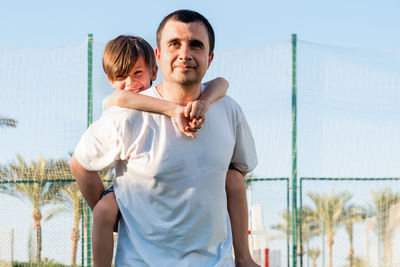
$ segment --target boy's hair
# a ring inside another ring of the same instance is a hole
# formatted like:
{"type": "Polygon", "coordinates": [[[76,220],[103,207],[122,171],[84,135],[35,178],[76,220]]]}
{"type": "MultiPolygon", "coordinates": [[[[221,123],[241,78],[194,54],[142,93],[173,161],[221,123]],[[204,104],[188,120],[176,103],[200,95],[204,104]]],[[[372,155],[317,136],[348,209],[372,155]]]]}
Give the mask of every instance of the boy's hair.
{"type": "Polygon", "coordinates": [[[154,51],[150,44],[142,38],[137,36],[121,35],[111,40],[106,44],[103,56],[102,63],[104,71],[110,80],[114,81],[118,78],[127,76],[139,58],[142,57],[147,65],[149,66],[149,71],[152,72],[155,65],[156,67],[156,62],[155,58],[154,51]]]}
{"type": "Polygon", "coordinates": [[[211,25],[207,19],[202,15],[199,13],[195,11],[189,10],[178,10],[166,16],[161,22],[157,30],[157,45],[160,50],[160,46],[161,34],[165,25],[169,20],[173,20],[185,23],[199,22],[203,24],[206,28],[208,33],[209,45],[210,48],[209,55],[211,55],[214,49],[215,43],[215,36],[214,31],[211,25]]]}

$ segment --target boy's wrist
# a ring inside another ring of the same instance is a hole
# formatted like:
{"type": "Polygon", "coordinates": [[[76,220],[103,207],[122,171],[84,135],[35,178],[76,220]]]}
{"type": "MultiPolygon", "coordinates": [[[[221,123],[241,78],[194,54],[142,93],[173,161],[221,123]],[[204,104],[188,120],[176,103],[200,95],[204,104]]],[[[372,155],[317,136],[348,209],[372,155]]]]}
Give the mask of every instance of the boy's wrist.
{"type": "Polygon", "coordinates": [[[169,101],[170,105],[170,108],[167,109],[165,115],[169,116],[169,117],[173,118],[178,116],[181,111],[182,113],[182,107],[180,105],[170,102],[169,101]]]}

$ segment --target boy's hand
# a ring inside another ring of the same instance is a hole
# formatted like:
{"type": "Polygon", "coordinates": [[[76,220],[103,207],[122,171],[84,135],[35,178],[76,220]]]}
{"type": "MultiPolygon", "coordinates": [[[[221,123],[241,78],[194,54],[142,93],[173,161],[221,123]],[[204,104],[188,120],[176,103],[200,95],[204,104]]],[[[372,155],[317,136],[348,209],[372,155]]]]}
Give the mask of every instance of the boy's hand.
{"type": "Polygon", "coordinates": [[[183,106],[177,105],[175,109],[174,113],[172,117],[173,120],[178,127],[181,132],[187,136],[192,138],[196,138],[195,133],[198,129],[197,124],[199,123],[186,117],[185,118],[184,110],[185,112],[185,107],[183,106]]]}
{"type": "MultiPolygon", "coordinates": [[[[204,121],[205,115],[209,107],[209,102],[205,100],[193,100],[195,101],[191,101],[186,105],[184,115],[185,113],[185,117],[192,119],[203,119],[203,123],[204,121]]],[[[200,126],[202,124],[201,122],[200,126]]]]}
{"type": "Polygon", "coordinates": [[[119,90],[116,90],[111,96],[110,94],[108,105],[108,107],[115,106],[119,105],[118,104],[119,99],[123,97],[122,96],[119,90]]]}

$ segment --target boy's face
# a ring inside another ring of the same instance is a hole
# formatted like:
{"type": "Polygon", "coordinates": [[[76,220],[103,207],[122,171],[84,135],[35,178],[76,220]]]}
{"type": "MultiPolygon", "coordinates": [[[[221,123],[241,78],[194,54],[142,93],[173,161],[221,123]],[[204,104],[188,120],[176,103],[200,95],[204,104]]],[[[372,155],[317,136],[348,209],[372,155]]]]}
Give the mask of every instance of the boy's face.
{"type": "Polygon", "coordinates": [[[128,75],[125,77],[120,77],[113,81],[109,79],[113,88],[117,90],[123,90],[132,91],[138,93],[149,88],[152,80],[153,82],[156,78],[157,72],[157,65],[150,71],[149,67],[144,60],[143,57],[140,57],[135,64],[128,75]]]}

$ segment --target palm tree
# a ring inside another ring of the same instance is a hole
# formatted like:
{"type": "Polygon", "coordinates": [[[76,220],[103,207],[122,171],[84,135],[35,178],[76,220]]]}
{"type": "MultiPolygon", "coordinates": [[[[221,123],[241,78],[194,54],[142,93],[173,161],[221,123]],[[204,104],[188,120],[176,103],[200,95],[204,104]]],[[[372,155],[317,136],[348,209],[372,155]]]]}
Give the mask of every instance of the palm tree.
{"type": "Polygon", "coordinates": [[[18,121],[17,121],[14,119],[9,118],[5,117],[0,117],[0,127],[6,126],[7,127],[13,127],[15,128],[17,124],[18,121]]]}
{"type": "Polygon", "coordinates": [[[343,223],[345,226],[346,231],[349,237],[350,247],[348,259],[349,259],[349,267],[353,267],[354,265],[354,256],[353,235],[353,225],[365,219],[365,213],[362,208],[353,204],[346,206],[343,215],[343,223]]]}
{"type": "Polygon", "coordinates": [[[2,167],[0,171],[0,175],[4,180],[8,180],[10,182],[5,184],[0,184],[0,192],[5,193],[29,202],[32,205],[33,209],[32,217],[34,221],[34,228],[36,232],[36,246],[35,263],[39,264],[41,260],[42,242],[42,232],[41,221],[42,217],[41,210],[46,204],[54,203],[54,198],[59,197],[60,192],[57,184],[47,180],[53,179],[54,175],[53,165],[54,161],[47,161],[43,156],[36,162],[31,160],[28,165],[21,156],[17,155],[17,163],[11,163],[6,167],[2,167]]]}
{"type": "MultiPolygon", "coordinates": [[[[315,213],[309,206],[305,206],[298,210],[298,215],[301,220],[301,224],[297,224],[298,229],[297,230],[299,234],[301,226],[301,230],[302,236],[298,235],[298,249],[297,254],[300,256],[304,254],[303,246],[303,242],[299,242],[301,241],[307,242],[314,237],[320,235],[321,231],[320,232],[319,220],[315,217],[315,213]]],[[[292,235],[292,213],[287,211],[281,213],[282,223],[276,224],[271,226],[271,228],[278,231],[282,233],[282,235],[275,236],[274,238],[285,238],[292,235]]]]}
{"type": "Polygon", "coordinates": [[[333,191],[329,196],[326,192],[322,195],[311,193],[307,194],[314,203],[316,209],[315,210],[316,214],[320,217],[324,224],[326,230],[328,250],[329,254],[329,258],[328,267],[332,267],[332,249],[334,242],[335,229],[341,225],[346,205],[351,198],[351,194],[347,192],[337,194],[333,191]]]}
{"type": "Polygon", "coordinates": [[[390,266],[392,259],[392,251],[393,233],[395,229],[399,224],[398,222],[396,223],[390,218],[391,216],[390,211],[391,207],[400,202],[400,194],[392,192],[391,188],[387,188],[383,190],[371,191],[374,206],[370,205],[369,210],[370,214],[375,217],[374,229],[378,236],[380,242],[383,242],[384,255],[383,260],[385,266],[390,266]]]}
{"type": "MultiPolygon", "coordinates": [[[[49,211],[44,218],[46,221],[49,220],[58,214],[62,212],[67,212],[73,209],[74,217],[74,224],[71,235],[72,247],[71,262],[71,266],[75,266],[76,264],[78,242],[80,238],[79,223],[82,218],[82,211],[83,197],[78,186],[75,182],[67,182],[61,184],[60,189],[63,194],[62,198],[58,199],[58,202],[63,204],[56,207],[49,211]]],[[[74,179],[70,170],[68,162],[65,160],[60,160],[54,164],[55,170],[56,168],[59,174],[59,179],[66,180],[74,179]]],[[[100,172],[100,176],[101,176],[105,184],[108,185],[110,179],[111,181],[111,169],[104,171],[100,172]]]]}
{"type": "MultiPolygon", "coordinates": [[[[72,246],[71,261],[71,266],[76,266],[76,259],[78,243],[80,236],[79,227],[79,223],[81,219],[82,203],[83,201],[81,193],[76,183],[68,182],[61,182],[59,187],[62,193],[61,197],[57,199],[57,202],[61,203],[62,205],[57,206],[46,213],[43,218],[46,222],[51,219],[58,214],[62,212],[67,212],[73,209],[74,217],[74,224],[71,235],[72,246]]],[[[65,160],[61,160],[54,164],[54,168],[58,173],[58,178],[62,180],[69,180],[73,179],[72,173],[71,173],[68,162],[65,160]]]]}
{"type": "Polygon", "coordinates": [[[316,264],[316,262],[321,252],[319,248],[312,248],[307,251],[307,253],[308,257],[312,259],[312,266],[314,267],[318,266],[316,264]]]}

